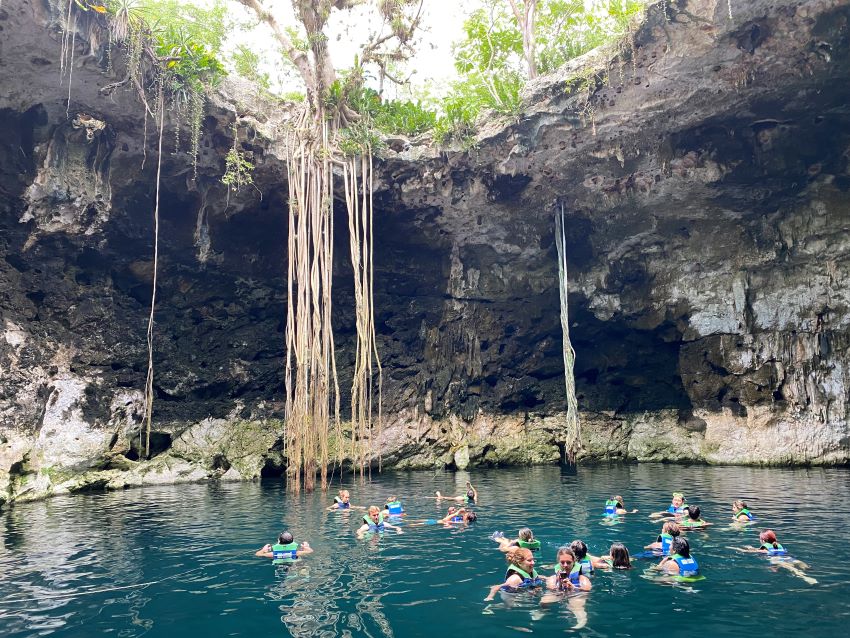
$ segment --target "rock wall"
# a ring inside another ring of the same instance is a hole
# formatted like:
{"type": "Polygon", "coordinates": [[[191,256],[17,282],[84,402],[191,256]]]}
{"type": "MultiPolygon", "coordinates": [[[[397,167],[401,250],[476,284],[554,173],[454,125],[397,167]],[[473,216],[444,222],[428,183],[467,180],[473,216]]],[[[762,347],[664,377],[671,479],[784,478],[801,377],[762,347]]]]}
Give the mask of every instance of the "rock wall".
{"type": "MultiPolygon", "coordinates": [[[[567,214],[571,328],[586,460],[601,458],[767,464],[847,463],[850,338],[847,286],[850,214],[850,1],[800,0],[734,2],[731,21],[724,1],[681,0],[655,5],[626,52],[596,52],[531,85],[520,121],[490,119],[470,151],[396,142],[379,164],[376,276],[377,331],[384,372],[384,426],[372,444],[384,467],[430,467],[555,462],[562,456],[564,389],[553,215],[563,206],[567,214]]],[[[59,83],[60,34],[51,4],[5,0],[0,12],[0,500],[35,498],[51,493],[214,477],[239,479],[281,473],[286,223],[280,127],[289,115],[232,80],[207,105],[197,177],[175,134],[182,124],[169,115],[163,171],[155,362],[154,459],[140,462],[147,324],[152,276],[152,226],[157,132],[131,91],[111,88],[122,68],[106,68],[97,21],[78,23],[72,83],[59,83]],[[219,182],[236,118],[242,147],[254,157],[256,190],[229,196],[219,182]]],[[[341,260],[335,265],[335,327],[344,397],[353,362],[353,305],[350,267],[341,260]]],[[[337,210],[337,255],[348,252],[343,211],[337,210]]]]}

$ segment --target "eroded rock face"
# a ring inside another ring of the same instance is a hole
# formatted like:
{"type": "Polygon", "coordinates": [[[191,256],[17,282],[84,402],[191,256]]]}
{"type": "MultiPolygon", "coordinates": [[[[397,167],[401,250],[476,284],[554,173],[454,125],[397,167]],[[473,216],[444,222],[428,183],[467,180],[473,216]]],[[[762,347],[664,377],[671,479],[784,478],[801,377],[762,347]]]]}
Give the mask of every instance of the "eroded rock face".
{"type": "MultiPolygon", "coordinates": [[[[383,371],[384,429],[371,442],[383,465],[409,468],[555,462],[562,457],[564,388],[553,214],[563,206],[567,220],[570,311],[585,458],[758,463],[848,463],[850,447],[847,416],[850,357],[848,258],[850,251],[850,129],[846,107],[850,93],[850,2],[834,0],[756,0],[734,4],[730,22],[725,2],[682,0],[654,8],[637,34],[633,58],[597,53],[529,86],[526,112],[518,123],[490,117],[474,151],[442,151],[417,145],[382,159],[376,203],[376,320],[383,371]]],[[[151,461],[142,461],[146,324],[151,294],[156,134],[131,91],[111,88],[121,71],[106,72],[96,22],[79,22],[70,106],[67,82],[59,86],[60,36],[49,4],[4,0],[0,12],[0,468],[0,501],[85,489],[211,478],[242,479],[280,473],[284,360],[286,197],[279,130],[287,111],[263,103],[239,82],[228,83],[209,102],[196,178],[184,148],[175,148],[175,122],[168,121],[163,171],[155,343],[155,403],[151,461]],[[257,190],[228,195],[219,180],[237,116],[240,146],[255,160],[257,190]]],[[[335,327],[344,407],[354,360],[351,268],[339,259],[334,272],[335,327]]],[[[348,253],[344,211],[338,209],[336,255],[348,253]]]]}

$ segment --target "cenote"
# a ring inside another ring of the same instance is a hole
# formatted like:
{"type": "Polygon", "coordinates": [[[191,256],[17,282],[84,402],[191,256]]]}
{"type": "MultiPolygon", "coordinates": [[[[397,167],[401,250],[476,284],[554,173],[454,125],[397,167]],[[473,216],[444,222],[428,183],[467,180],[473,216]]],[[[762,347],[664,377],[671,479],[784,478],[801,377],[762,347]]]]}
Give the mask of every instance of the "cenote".
{"type": "Polygon", "coordinates": [[[578,467],[577,471],[550,467],[502,469],[469,473],[387,472],[366,483],[345,484],[356,506],[382,502],[392,493],[402,498],[406,511],[402,535],[389,532],[359,541],[353,533],[363,512],[326,512],[330,498],[318,492],[293,497],[276,481],[168,486],[72,496],[17,506],[2,513],[0,540],[0,623],[4,636],[175,636],[426,636],[438,633],[491,636],[570,633],[576,619],[562,602],[541,612],[534,595],[520,594],[512,607],[483,601],[488,586],[501,581],[507,563],[488,536],[496,529],[511,535],[528,524],[542,542],[539,562],[551,566],[558,546],[581,537],[595,554],[604,553],[613,541],[622,541],[634,552],[654,539],[660,528],[646,514],[667,507],[672,489],[681,490],[714,526],[688,535],[706,579],[688,586],[662,585],[642,577],[651,560],[637,560],[633,570],[595,574],[586,603],[589,624],[578,633],[589,636],[702,635],[842,635],[850,612],[850,571],[846,546],[846,515],[835,506],[850,497],[846,469],[769,469],[641,464],[578,467]],[[461,493],[468,479],[479,489],[478,522],[466,528],[412,527],[413,520],[439,518],[447,507],[425,497],[435,492],[461,493]],[[734,553],[726,547],[757,543],[758,529],[772,528],[794,556],[810,564],[811,586],[760,556],[734,553]],[[309,540],[316,551],[291,566],[277,567],[253,553],[288,528],[298,541],[309,540]],[[604,500],[616,492],[641,511],[612,526],[601,525],[604,500]],[[731,500],[744,497],[759,520],[753,528],[731,529],[731,500]]]}

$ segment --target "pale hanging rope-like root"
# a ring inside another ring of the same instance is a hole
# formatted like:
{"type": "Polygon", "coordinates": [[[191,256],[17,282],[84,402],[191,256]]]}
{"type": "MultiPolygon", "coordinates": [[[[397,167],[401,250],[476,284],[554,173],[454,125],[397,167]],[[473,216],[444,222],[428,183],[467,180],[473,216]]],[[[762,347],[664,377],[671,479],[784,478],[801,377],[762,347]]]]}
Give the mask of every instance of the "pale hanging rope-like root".
{"type": "Polygon", "coordinates": [[[154,251],[151,304],[146,336],[148,353],[148,364],[145,388],[145,457],[149,459],[150,451],[150,437],[152,420],[154,371],[153,356],[153,333],[156,298],[158,269],[158,248],[159,214],[162,156],[162,146],[164,126],[164,100],[162,87],[160,84],[158,98],[160,120],[158,146],[155,205],[154,212],[154,251]]]}
{"type": "Polygon", "coordinates": [[[574,367],[575,361],[575,352],[570,341],[568,303],[568,278],[565,225],[565,213],[563,203],[555,215],[555,236],[558,259],[560,303],[560,316],[563,339],[563,352],[567,406],[567,411],[565,427],[565,448],[567,460],[574,464],[577,452],[581,449],[581,436],[575,387],[574,367]]]}

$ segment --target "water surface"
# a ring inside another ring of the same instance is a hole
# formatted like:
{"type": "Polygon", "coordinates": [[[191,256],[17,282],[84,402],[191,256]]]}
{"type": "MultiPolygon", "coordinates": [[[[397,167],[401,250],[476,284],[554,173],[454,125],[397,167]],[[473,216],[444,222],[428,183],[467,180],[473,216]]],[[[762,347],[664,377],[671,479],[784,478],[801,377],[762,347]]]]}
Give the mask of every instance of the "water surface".
{"type": "Polygon", "coordinates": [[[770,469],[644,464],[582,467],[572,474],[555,467],[486,470],[470,473],[385,473],[364,484],[347,482],[355,505],[381,504],[391,493],[402,497],[408,514],[404,532],[358,541],[353,533],[363,513],[324,512],[331,499],[320,493],[290,497],[279,482],[169,486],[63,497],[0,511],[0,635],[7,636],[268,636],[431,636],[438,634],[494,636],[565,633],[600,636],[691,635],[843,635],[850,616],[850,571],[846,537],[849,472],[842,469],[770,469]],[[587,599],[588,627],[574,633],[575,618],[565,603],[542,611],[533,596],[521,595],[511,607],[483,602],[488,586],[501,581],[506,561],[487,537],[496,528],[511,534],[528,524],[543,543],[541,563],[553,564],[558,545],[582,537],[596,554],[604,553],[613,541],[623,541],[634,551],[655,539],[659,528],[645,514],[666,508],[673,490],[681,490],[716,527],[688,535],[706,579],[689,588],[664,586],[641,577],[648,560],[629,572],[598,573],[587,599]],[[409,526],[413,520],[440,518],[447,507],[425,497],[437,490],[460,494],[469,478],[480,491],[479,523],[465,529],[409,526]],[[770,526],[794,556],[809,563],[818,584],[809,585],[759,556],[733,553],[726,547],[757,543],[757,530],[770,526]],[[291,529],[299,540],[309,539],[316,552],[291,567],[275,567],[252,553],[284,529],[291,529]],[[613,526],[601,525],[604,500],[616,492],[642,511],[613,526]],[[758,528],[730,529],[730,501],[744,497],[760,520],[758,528]]]}

